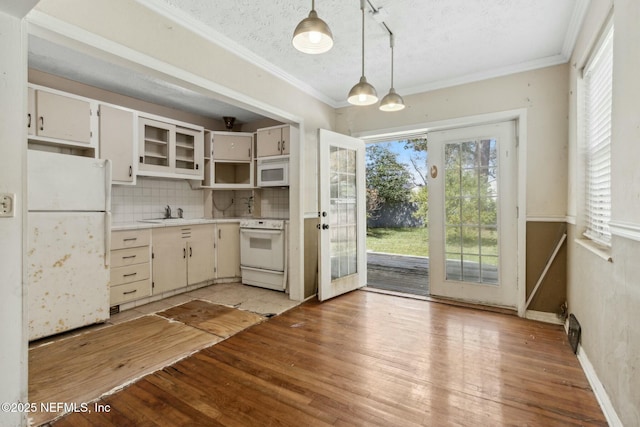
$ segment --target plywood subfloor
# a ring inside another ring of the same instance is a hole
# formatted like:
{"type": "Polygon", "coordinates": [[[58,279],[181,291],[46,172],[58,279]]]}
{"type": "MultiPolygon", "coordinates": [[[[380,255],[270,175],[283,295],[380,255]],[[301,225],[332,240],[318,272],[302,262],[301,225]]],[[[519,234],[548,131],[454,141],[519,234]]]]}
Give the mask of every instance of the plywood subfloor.
{"type": "Polygon", "coordinates": [[[561,327],[518,318],[513,316],[368,292],[356,291],[323,303],[308,302],[143,378],[130,386],[98,401],[112,409],[109,413],[75,413],[56,422],[54,427],[147,425],[152,426],[327,426],[331,425],[396,426],[604,426],[606,421],[561,327]]]}
{"type": "MultiPolygon", "coordinates": [[[[171,364],[196,351],[215,344],[247,327],[264,320],[261,316],[235,309],[201,301],[192,301],[185,304],[166,310],[159,315],[151,314],[111,326],[96,329],[85,333],[31,348],[29,352],[29,402],[39,405],[43,402],[53,402],[86,404],[113,390],[123,386],[141,377],[171,364]]],[[[51,420],[61,413],[53,411],[38,411],[31,414],[32,424],[38,425],[51,420]]]]}

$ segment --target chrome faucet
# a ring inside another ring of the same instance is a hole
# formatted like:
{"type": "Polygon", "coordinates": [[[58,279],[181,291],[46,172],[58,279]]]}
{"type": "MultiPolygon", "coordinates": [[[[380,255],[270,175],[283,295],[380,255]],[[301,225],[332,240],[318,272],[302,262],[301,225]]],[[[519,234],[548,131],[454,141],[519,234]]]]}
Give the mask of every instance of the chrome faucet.
{"type": "Polygon", "coordinates": [[[183,218],[183,210],[182,208],[178,208],[178,218],[183,218]]]}
{"type": "Polygon", "coordinates": [[[168,204],[165,208],[165,212],[164,217],[166,219],[171,218],[172,213],[169,205],[168,204]]]}

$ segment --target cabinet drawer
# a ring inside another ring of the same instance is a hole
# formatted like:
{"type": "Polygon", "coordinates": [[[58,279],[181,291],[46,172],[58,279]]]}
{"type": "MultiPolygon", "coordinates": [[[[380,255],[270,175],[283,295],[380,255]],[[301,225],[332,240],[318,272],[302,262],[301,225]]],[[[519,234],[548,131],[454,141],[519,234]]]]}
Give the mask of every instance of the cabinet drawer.
{"type": "Polygon", "coordinates": [[[121,285],[117,286],[111,286],[110,291],[110,305],[116,305],[146,297],[151,295],[151,281],[148,277],[147,279],[121,285]]]}
{"type": "Polygon", "coordinates": [[[144,264],[139,264],[128,266],[112,268],[110,272],[111,276],[110,282],[111,286],[115,286],[126,283],[150,278],[150,263],[142,263],[144,264]]]}
{"type": "Polygon", "coordinates": [[[146,246],[150,245],[151,229],[144,229],[142,230],[130,230],[116,231],[112,233],[111,249],[114,250],[133,247],[146,246]]]}
{"type": "Polygon", "coordinates": [[[149,253],[150,251],[149,246],[142,246],[133,248],[116,250],[111,251],[111,267],[113,268],[149,262],[149,253]]]}

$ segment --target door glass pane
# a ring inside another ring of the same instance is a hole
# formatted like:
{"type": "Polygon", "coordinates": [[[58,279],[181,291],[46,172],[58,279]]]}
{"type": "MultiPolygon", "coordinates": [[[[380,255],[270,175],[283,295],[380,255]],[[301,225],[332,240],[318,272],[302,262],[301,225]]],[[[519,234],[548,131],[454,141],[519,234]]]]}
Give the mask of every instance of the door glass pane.
{"type": "Polygon", "coordinates": [[[498,198],[497,175],[498,171],[497,154],[497,143],[494,138],[485,140],[450,143],[445,144],[445,225],[446,280],[462,281],[471,283],[498,284],[498,243],[497,216],[498,198]]]}
{"type": "Polygon", "coordinates": [[[331,217],[329,222],[331,229],[331,280],[357,273],[357,211],[356,160],[356,151],[332,146],[330,150],[330,168],[331,190],[330,198],[331,208],[331,217]]]}

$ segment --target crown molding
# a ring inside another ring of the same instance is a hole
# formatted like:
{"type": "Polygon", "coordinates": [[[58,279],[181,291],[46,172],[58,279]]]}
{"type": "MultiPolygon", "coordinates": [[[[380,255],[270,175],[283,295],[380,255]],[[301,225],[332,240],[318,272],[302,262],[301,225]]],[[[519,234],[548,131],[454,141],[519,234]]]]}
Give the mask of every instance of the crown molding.
{"type": "Polygon", "coordinates": [[[566,32],[561,54],[567,61],[571,58],[576,42],[590,3],[590,0],[577,0],[575,4],[569,25],[566,32]]]}

